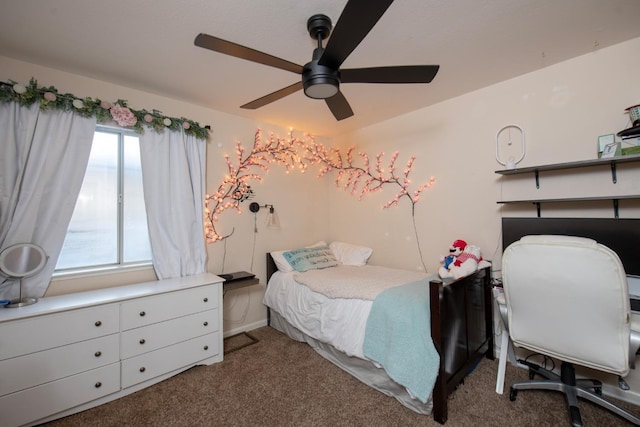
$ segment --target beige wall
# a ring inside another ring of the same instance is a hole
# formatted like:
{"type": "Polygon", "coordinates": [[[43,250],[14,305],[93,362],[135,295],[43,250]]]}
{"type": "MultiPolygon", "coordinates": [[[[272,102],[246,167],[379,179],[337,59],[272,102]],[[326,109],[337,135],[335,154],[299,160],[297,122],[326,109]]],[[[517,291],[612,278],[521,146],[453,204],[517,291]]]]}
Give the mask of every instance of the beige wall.
{"type": "MultiPolygon", "coordinates": [[[[217,224],[218,230],[225,234],[235,230],[226,241],[208,245],[208,270],[213,273],[219,273],[246,270],[254,272],[260,279],[261,285],[229,292],[224,299],[225,334],[266,323],[266,311],[262,303],[265,279],[265,253],[271,250],[293,248],[328,237],[329,186],[326,180],[319,181],[313,172],[304,175],[294,172],[287,174],[278,166],[271,166],[263,182],[251,185],[256,194],[253,202],[274,204],[281,223],[281,230],[265,230],[264,225],[266,209],[257,213],[258,233],[254,234],[253,214],[248,210],[248,201],[243,204],[244,211],[242,215],[229,211],[223,214],[217,224]]],[[[12,80],[27,83],[31,77],[35,77],[40,85],[54,85],[61,93],[68,92],[80,97],[89,96],[110,100],[125,99],[133,109],[158,109],[169,116],[178,117],[184,116],[212,127],[211,139],[207,146],[207,191],[212,194],[221,182],[226,171],[224,154],[234,155],[236,141],[240,141],[249,149],[257,129],[261,127],[265,135],[271,132],[284,137],[289,131],[184,102],[97,80],[3,57],[0,57],[0,67],[3,81],[12,80]]],[[[154,280],[155,276],[151,268],[127,272],[83,276],[75,278],[54,280],[46,294],[53,295],[154,280]]]]}
{"type": "MultiPolygon", "coordinates": [[[[416,207],[416,225],[427,271],[436,272],[441,254],[445,255],[454,240],[460,238],[481,247],[484,258],[500,262],[500,216],[536,216],[533,205],[500,207],[496,200],[515,200],[533,197],[559,197],[571,195],[640,194],[640,177],[636,171],[626,169],[616,185],[611,184],[610,172],[596,173],[589,170],[581,171],[574,177],[544,178],[542,189],[536,193],[532,174],[506,180],[493,172],[505,168],[495,160],[495,133],[507,124],[516,123],[524,128],[526,137],[526,156],[519,167],[596,158],[597,136],[617,132],[630,126],[629,116],[623,112],[625,108],[640,103],[638,72],[640,68],[640,38],[598,51],[413,112],[336,138],[333,143],[342,146],[355,145],[357,149],[372,154],[385,150],[387,156],[397,149],[404,162],[413,154],[417,157],[412,176],[414,184],[422,182],[432,175],[437,179],[436,185],[424,195],[416,207]]],[[[410,204],[405,201],[400,207],[382,211],[380,206],[394,194],[386,191],[359,203],[342,192],[331,192],[331,237],[368,245],[375,249],[370,262],[420,270],[421,265],[411,221],[410,204]]],[[[614,216],[611,203],[581,204],[543,206],[543,216],[614,216]]],[[[621,217],[640,217],[638,202],[621,203],[621,217]]],[[[514,140],[514,146],[520,146],[519,135],[514,140]]]]}
{"type": "MultiPolygon", "coordinates": [[[[495,134],[504,124],[517,123],[525,129],[527,154],[520,167],[594,158],[597,136],[622,130],[630,125],[624,109],[640,102],[637,79],[640,62],[640,38],[473,92],[457,98],[324,142],[345,147],[353,145],[373,156],[383,150],[387,158],[399,150],[398,169],[402,170],[411,154],[417,157],[411,177],[417,185],[433,175],[437,180],[436,185],[424,194],[415,211],[418,236],[427,270],[433,273],[439,266],[439,258],[446,253],[453,240],[462,238],[481,247],[485,258],[500,261],[500,215],[536,215],[532,207],[502,207],[495,202],[500,199],[519,198],[534,185],[527,179],[505,184],[494,171],[503,168],[495,160],[495,134]]],[[[317,180],[314,171],[293,178],[274,165],[263,183],[255,183],[256,202],[275,204],[283,229],[276,231],[263,229],[265,210],[258,212],[259,233],[253,234],[253,216],[246,205],[244,214],[226,213],[218,223],[220,232],[236,231],[226,242],[209,245],[209,270],[214,273],[251,269],[265,283],[265,252],[309,244],[321,239],[333,239],[368,245],[374,248],[371,263],[413,269],[422,269],[413,227],[410,206],[405,200],[398,208],[382,210],[381,206],[396,194],[388,189],[366,197],[361,201],[334,187],[331,179],[317,180]]],[[[188,103],[72,74],[0,57],[1,78],[27,82],[33,75],[42,85],[53,85],[63,92],[108,99],[126,99],[133,108],[158,109],[171,116],[184,116],[212,126],[212,138],[207,147],[207,189],[214,192],[224,173],[223,154],[233,153],[235,140],[250,143],[257,128],[284,136],[287,131],[188,103]]],[[[250,329],[265,322],[265,310],[261,303],[264,285],[234,291],[225,296],[225,334],[250,329]]],[[[147,270],[123,274],[92,276],[54,282],[48,294],[63,293],[153,279],[152,271],[147,270]]],[[[609,205],[553,206],[549,212],[579,216],[612,216],[609,205]]],[[[590,172],[568,187],[571,191],[581,182],[591,181],[580,191],[607,192],[620,189],[608,184],[608,178],[590,172]]],[[[628,202],[621,208],[621,217],[640,217],[638,203],[628,202]]],[[[639,194],[640,179],[624,180],[624,191],[639,194]]],[[[561,192],[562,179],[546,188],[561,192]]]]}

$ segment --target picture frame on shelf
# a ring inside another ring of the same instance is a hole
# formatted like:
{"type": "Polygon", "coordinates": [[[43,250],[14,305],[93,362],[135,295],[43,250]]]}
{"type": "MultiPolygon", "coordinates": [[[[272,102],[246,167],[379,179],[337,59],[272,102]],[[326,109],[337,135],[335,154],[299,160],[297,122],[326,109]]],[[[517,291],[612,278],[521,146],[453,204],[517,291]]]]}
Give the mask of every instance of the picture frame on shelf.
{"type": "Polygon", "coordinates": [[[613,134],[605,134],[607,135],[602,135],[598,137],[598,151],[597,153],[599,158],[604,157],[603,154],[605,150],[605,147],[611,144],[615,143],[615,135],[613,134]]]}
{"type": "Polygon", "coordinates": [[[621,155],[621,152],[620,143],[616,142],[612,142],[604,146],[604,149],[601,155],[601,158],[610,158],[621,155]]]}

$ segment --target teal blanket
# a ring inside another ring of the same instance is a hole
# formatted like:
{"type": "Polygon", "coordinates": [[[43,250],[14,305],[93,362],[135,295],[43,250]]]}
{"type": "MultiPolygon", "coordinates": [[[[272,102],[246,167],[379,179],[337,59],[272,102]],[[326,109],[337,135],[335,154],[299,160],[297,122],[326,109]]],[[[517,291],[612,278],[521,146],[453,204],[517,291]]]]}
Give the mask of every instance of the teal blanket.
{"type": "Polygon", "coordinates": [[[426,403],[434,386],[439,371],[439,355],[434,346],[431,336],[428,278],[426,279],[385,290],[375,298],[366,326],[366,331],[363,348],[364,356],[380,364],[394,381],[406,387],[413,396],[422,402],[426,403]]]}

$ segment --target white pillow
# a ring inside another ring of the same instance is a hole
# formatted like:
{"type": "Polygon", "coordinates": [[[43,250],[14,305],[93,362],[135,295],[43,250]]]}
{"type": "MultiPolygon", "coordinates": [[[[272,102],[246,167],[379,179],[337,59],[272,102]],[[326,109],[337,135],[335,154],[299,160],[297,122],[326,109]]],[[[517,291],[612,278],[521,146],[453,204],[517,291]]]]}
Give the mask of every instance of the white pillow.
{"type": "Polygon", "coordinates": [[[344,265],[361,266],[366,264],[368,259],[371,255],[373,250],[367,247],[355,245],[347,243],[335,241],[330,244],[330,246],[337,260],[344,265]]]}
{"type": "MultiPolygon", "coordinates": [[[[287,250],[277,251],[270,252],[271,255],[279,271],[284,272],[290,272],[294,270],[287,260],[284,257],[282,253],[292,251],[288,249],[287,250]]],[[[306,246],[307,248],[311,247],[322,246],[326,245],[326,241],[320,241],[310,246],[306,246]]]]}

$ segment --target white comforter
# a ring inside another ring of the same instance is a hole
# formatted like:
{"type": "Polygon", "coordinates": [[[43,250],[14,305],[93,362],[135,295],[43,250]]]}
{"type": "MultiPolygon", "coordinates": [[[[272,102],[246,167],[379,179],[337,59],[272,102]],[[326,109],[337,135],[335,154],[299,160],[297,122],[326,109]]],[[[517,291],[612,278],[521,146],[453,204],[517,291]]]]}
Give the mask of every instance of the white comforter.
{"type": "MultiPolygon", "coordinates": [[[[363,349],[367,319],[369,315],[373,301],[357,298],[330,298],[306,286],[296,282],[295,276],[300,273],[294,272],[285,273],[278,271],[271,277],[263,300],[264,304],[278,312],[292,325],[304,333],[318,340],[332,345],[339,350],[350,356],[364,358],[363,349]]],[[[417,273],[409,271],[403,273],[409,273],[423,278],[425,273],[417,273]]],[[[386,284],[390,287],[404,284],[403,283],[386,284]]],[[[357,267],[365,271],[371,266],[357,267]]],[[[375,267],[374,274],[382,274],[375,267]]]]}
{"type": "Polygon", "coordinates": [[[301,273],[295,273],[294,278],[297,282],[305,285],[315,292],[320,293],[330,298],[355,298],[373,300],[383,291],[391,287],[398,286],[420,280],[426,277],[425,273],[369,265],[361,266],[354,266],[342,265],[337,267],[305,271],[301,273]],[[344,281],[346,276],[349,281],[344,281]]]}

